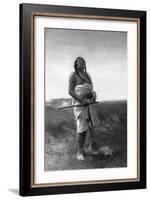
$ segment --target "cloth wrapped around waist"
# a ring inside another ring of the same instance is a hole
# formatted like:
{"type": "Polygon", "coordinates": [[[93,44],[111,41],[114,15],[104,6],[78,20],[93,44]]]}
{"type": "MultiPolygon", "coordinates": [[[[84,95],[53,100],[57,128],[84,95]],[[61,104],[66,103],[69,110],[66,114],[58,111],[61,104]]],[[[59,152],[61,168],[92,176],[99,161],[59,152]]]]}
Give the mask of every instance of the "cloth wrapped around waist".
{"type": "MultiPolygon", "coordinates": [[[[76,121],[77,120],[80,118],[81,119],[85,119],[85,117],[88,121],[89,120],[89,116],[90,114],[90,119],[92,123],[93,126],[96,127],[99,125],[99,122],[97,114],[95,107],[95,105],[94,104],[90,104],[92,105],[78,107],[74,107],[73,111],[75,116],[76,121]]],[[[91,100],[92,103],[93,99],[92,101],[93,91],[93,85],[91,84],[83,84],[81,85],[77,85],[74,90],[75,90],[75,93],[83,99],[85,98],[86,99],[91,100]]],[[[75,105],[80,105],[81,103],[75,99],[73,99],[72,104],[75,105]]]]}

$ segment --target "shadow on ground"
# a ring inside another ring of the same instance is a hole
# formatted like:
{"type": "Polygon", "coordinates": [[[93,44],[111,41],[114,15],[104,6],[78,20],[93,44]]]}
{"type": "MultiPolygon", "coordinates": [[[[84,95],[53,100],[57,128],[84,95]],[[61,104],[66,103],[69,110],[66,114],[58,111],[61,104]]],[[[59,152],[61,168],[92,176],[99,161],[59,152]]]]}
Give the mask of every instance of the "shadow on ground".
{"type": "Polygon", "coordinates": [[[16,195],[19,195],[19,190],[18,189],[13,189],[11,188],[7,190],[16,195]]]}

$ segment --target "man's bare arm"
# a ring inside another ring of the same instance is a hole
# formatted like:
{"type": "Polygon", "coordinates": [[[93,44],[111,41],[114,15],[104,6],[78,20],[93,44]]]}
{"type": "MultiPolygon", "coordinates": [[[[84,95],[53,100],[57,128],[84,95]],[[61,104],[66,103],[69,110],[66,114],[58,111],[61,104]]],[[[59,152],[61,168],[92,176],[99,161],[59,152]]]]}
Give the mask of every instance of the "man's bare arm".
{"type": "Polygon", "coordinates": [[[82,102],[83,101],[81,97],[78,97],[80,96],[76,94],[74,90],[76,83],[75,77],[74,74],[72,74],[69,79],[69,92],[68,90],[69,95],[70,95],[75,99],[79,101],[81,104],[82,102]]]}
{"type": "Polygon", "coordinates": [[[74,90],[69,89],[69,93],[73,98],[77,100],[81,103],[84,101],[73,91],[74,90]]]}

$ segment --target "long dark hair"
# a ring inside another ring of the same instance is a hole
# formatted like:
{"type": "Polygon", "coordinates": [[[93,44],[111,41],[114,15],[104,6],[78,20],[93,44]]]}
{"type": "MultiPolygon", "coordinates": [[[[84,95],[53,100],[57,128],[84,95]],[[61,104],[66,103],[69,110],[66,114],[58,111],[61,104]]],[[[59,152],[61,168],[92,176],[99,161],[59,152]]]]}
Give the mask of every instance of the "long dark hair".
{"type": "Polygon", "coordinates": [[[84,58],[81,57],[77,57],[74,63],[74,68],[76,72],[77,73],[78,73],[77,62],[79,59],[82,60],[85,66],[85,73],[86,71],[86,63],[84,59],[84,58]]]}
{"type": "Polygon", "coordinates": [[[80,58],[83,62],[85,67],[84,70],[84,71],[86,74],[90,82],[90,79],[87,73],[86,68],[86,63],[84,59],[85,58],[79,57],[77,57],[74,63],[74,68],[76,73],[80,78],[82,81],[85,81],[79,74],[77,66],[77,62],[80,58]]]}

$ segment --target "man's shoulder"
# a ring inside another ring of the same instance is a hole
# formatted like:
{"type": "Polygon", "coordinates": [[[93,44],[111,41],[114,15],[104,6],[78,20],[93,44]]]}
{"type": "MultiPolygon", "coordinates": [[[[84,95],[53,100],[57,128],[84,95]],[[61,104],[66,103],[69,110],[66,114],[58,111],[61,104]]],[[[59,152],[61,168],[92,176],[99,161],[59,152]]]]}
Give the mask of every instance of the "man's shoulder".
{"type": "Polygon", "coordinates": [[[76,74],[77,73],[73,72],[70,74],[70,78],[75,78],[76,74]]]}

